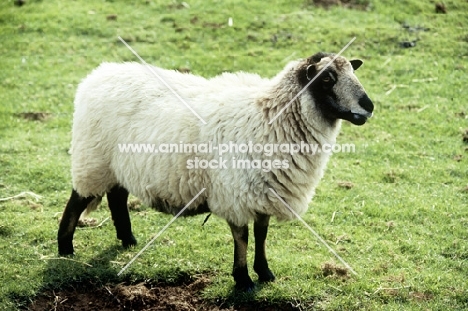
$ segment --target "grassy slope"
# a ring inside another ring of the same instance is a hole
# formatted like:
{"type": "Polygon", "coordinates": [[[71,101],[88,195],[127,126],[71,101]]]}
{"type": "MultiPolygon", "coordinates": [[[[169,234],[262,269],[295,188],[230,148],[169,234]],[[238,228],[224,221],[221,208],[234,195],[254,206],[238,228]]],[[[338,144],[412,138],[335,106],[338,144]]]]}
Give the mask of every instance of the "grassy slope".
{"type": "MultiPolygon", "coordinates": [[[[271,265],[278,277],[277,282],[260,289],[254,296],[260,300],[294,300],[319,309],[468,309],[467,258],[468,193],[461,190],[468,185],[468,155],[461,139],[463,129],[468,128],[466,98],[468,34],[468,2],[446,1],[449,15],[434,15],[432,3],[420,0],[387,4],[383,1],[372,1],[372,10],[367,12],[337,8],[329,10],[317,9],[303,1],[246,1],[242,4],[232,1],[192,1],[188,9],[169,1],[100,1],[91,4],[85,1],[32,1],[19,9],[9,0],[0,4],[0,198],[28,190],[43,195],[41,201],[17,200],[0,203],[0,309],[14,309],[43,288],[58,288],[73,281],[92,280],[98,284],[117,280],[115,273],[137,252],[120,250],[110,221],[99,228],[78,230],[75,242],[77,262],[55,260],[57,221],[69,194],[70,182],[68,149],[70,137],[73,95],[78,82],[102,61],[135,61],[134,57],[117,39],[118,34],[126,39],[147,62],[169,68],[189,67],[196,74],[212,76],[224,71],[246,70],[272,77],[289,59],[307,56],[320,50],[338,52],[354,35],[358,38],[343,55],[366,60],[358,75],[377,106],[375,118],[362,128],[345,124],[339,141],[356,143],[357,153],[335,155],[304,219],[335,247],[360,275],[346,280],[323,276],[320,267],[334,258],[297,222],[272,224],[268,244],[271,265]],[[15,112],[47,111],[53,116],[45,122],[33,122],[17,117],[15,112]],[[402,22],[431,28],[428,32],[410,33],[400,28],[402,22]],[[417,38],[421,39],[413,49],[400,49],[397,42],[417,38]],[[347,190],[338,187],[339,180],[353,182],[354,188],[347,190]],[[107,14],[117,14],[117,21],[106,21],[107,14]],[[227,27],[227,17],[233,17],[235,27],[227,27]],[[461,162],[453,159],[462,154],[461,162]]],[[[222,220],[213,218],[201,229],[202,216],[178,221],[129,270],[125,280],[167,279],[210,271],[214,283],[203,293],[207,298],[232,299],[253,299],[232,296],[231,263],[232,246],[229,230],[222,220]]],[[[144,208],[132,216],[137,237],[142,245],[170,219],[144,208]]],[[[105,208],[93,214],[100,222],[110,215],[105,208]]]]}

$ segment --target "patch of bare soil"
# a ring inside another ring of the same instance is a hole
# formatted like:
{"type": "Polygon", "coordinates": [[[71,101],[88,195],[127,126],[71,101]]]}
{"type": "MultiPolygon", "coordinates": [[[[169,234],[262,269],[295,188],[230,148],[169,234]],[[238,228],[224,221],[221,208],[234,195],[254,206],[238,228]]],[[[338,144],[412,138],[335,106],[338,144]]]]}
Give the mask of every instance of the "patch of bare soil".
{"type": "Polygon", "coordinates": [[[468,129],[466,129],[463,134],[462,138],[464,143],[468,143],[468,129]]]}
{"type": "Polygon", "coordinates": [[[201,298],[201,291],[211,282],[205,276],[194,280],[177,285],[164,283],[150,284],[143,282],[136,284],[124,284],[110,285],[98,287],[90,283],[58,291],[49,291],[39,295],[27,308],[27,310],[38,311],[48,310],[67,311],[87,310],[92,311],[139,310],[157,311],[161,310],[190,311],[198,310],[203,311],[233,311],[262,310],[266,311],[281,310],[299,310],[290,303],[269,304],[264,302],[245,303],[241,305],[230,305],[208,301],[201,298]]]}
{"type": "Polygon", "coordinates": [[[336,277],[345,279],[349,278],[349,272],[346,268],[339,266],[334,263],[333,263],[328,262],[323,264],[321,268],[323,276],[328,277],[336,277]]]}
{"type": "Polygon", "coordinates": [[[14,114],[18,117],[31,121],[44,121],[50,118],[51,117],[51,113],[43,112],[24,112],[20,113],[14,114]]]}
{"type": "Polygon", "coordinates": [[[369,1],[359,0],[308,0],[309,3],[314,5],[319,6],[326,8],[329,8],[333,6],[342,6],[348,8],[355,9],[364,10],[368,9],[370,3],[369,1]]]}

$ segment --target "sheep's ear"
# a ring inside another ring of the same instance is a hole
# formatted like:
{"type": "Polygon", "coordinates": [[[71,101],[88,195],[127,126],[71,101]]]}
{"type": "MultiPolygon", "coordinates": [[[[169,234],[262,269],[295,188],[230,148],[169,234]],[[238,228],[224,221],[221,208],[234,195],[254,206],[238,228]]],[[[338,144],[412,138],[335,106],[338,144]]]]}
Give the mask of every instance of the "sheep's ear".
{"type": "Polygon", "coordinates": [[[306,76],[309,81],[313,78],[315,71],[315,66],[313,65],[309,65],[308,67],[307,65],[306,72],[306,76]]]}
{"type": "Polygon", "coordinates": [[[350,62],[354,70],[357,70],[363,63],[363,61],[359,59],[353,59],[355,60],[350,60],[350,62]]]}

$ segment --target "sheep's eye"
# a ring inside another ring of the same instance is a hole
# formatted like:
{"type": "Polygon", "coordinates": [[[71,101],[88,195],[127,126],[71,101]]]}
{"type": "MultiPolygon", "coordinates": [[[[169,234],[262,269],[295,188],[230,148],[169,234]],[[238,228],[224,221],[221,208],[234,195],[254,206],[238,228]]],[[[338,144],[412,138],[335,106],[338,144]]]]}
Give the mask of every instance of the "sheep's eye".
{"type": "Polygon", "coordinates": [[[328,76],[324,77],[322,79],[323,82],[327,83],[331,81],[330,77],[328,76]]]}

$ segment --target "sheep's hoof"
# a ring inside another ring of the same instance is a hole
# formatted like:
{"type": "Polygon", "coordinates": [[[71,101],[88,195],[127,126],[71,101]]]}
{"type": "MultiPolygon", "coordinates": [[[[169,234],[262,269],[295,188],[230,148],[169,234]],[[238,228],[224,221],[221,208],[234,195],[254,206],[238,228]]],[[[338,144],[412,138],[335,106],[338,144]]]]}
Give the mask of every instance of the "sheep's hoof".
{"type": "Polygon", "coordinates": [[[269,282],[273,282],[275,279],[275,275],[268,269],[267,271],[258,274],[259,276],[259,282],[264,283],[269,282]]]}
{"type": "Polygon", "coordinates": [[[131,237],[127,239],[123,240],[122,241],[122,246],[126,249],[127,249],[133,246],[137,245],[137,241],[133,235],[131,235],[131,237]]]}
{"type": "Polygon", "coordinates": [[[235,288],[238,292],[239,291],[247,293],[253,292],[255,288],[255,285],[251,279],[249,277],[249,280],[245,280],[241,282],[236,282],[235,288]]]}
{"type": "Polygon", "coordinates": [[[262,265],[256,264],[254,264],[254,269],[256,273],[257,273],[259,278],[258,280],[262,283],[271,282],[275,280],[275,276],[269,268],[267,264],[266,263],[262,265]]]}
{"type": "Polygon", "coordinates": [[[70,249],[70,247],[59,247],[58,252],[60,256],[66,257],[70,257],[74,256],[74,252],[73,245],[70,249]]]}
{"type": "Polygon", "coordinates": [[[234,267],[232,275],[236,284],[235,287],[236,290],[245,292],[249,292],[253,291],[255,286],[253,282],[248,273],[247,266],[242,266],[238,267],[234,267]]]}

